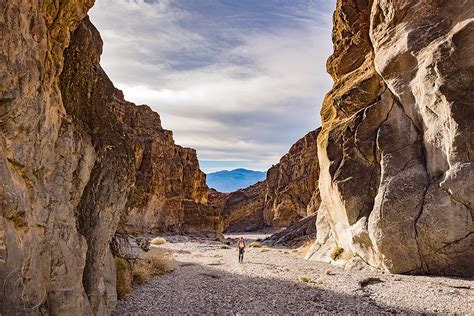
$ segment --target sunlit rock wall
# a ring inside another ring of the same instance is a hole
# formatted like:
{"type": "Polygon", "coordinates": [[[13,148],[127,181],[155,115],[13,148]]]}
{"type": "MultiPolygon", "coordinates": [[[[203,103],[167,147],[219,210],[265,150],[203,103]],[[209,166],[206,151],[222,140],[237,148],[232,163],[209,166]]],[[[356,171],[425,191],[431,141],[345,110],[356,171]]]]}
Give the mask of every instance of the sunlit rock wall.
{"type": "Polygon", "coordinates": [[[247,188],[230,193],[215,193],[211,196],[210,203],[217,206],[221,213],[224,223],[224,228],[228,231],[247,231],[271,227],[280,228],[288,226],[306,216],[315,213],[319,206],[319,193],[318,186],[319,164],[318,166],[316,139],[320,129],[308,133],[293,145],[288,152],[281,158],[279,163],[269,169],[265,180],[247,188]]]}
{"type": "Polygon", "coordinates": [[[0,293],[0,314],[26,313],[63,314],[108,314],[113,310],[116,302],[115,267],[109,244],[120,223],[136,229],[130,217],[145,225],[138,228],[150,231],[158,225],[168,225],[178,230],[218,233],[222,230],[222,221],[207,204],[207,189],[204,175],[199,169],[195,150],[175,146],[171,132],[162,129],[159,116],[146,106],[137,106],[124,100],[121,92],[117,90],[99,65],[102,44],[101,37],[85,15],[94,1],[23,1],[0,1],[0,10],[3,19],[0,23],[2,37],[0,53],[0,279],[2,286],[0,293]]]}
{"type": "Polygon", "coordinates": [[[381,1],[349,1],[337,1],[333,31],[334,53],[328,60],[327,68],[334,80],[334,85],[325,98],[322,110],[322,129],[318,139],[318,157],[320,164],[319,184],[321,201],[317,222],[317,241],[308,257],[318,260],[329,260],[330,254],[336,247],[343,248],[347,255],[356,255],[371,265],[396,273],[429,273],[474,274],[473,175],[473,139],[472,124],[474,117],[472,103],[474,95],[474,38],[472,34],[474,26],[474,3],[467,1],[381,1]]]}

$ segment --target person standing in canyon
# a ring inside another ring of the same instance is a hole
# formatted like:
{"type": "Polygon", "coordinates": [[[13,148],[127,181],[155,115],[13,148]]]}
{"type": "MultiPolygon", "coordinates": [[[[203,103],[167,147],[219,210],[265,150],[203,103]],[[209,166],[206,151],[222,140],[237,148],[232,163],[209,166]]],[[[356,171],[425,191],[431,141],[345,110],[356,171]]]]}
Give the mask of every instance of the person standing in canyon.
{"type": "Polygon", "coordinates": [[[243,257],[245,250],[245,241],[243,237],[240,237],[240,239],[238,243],[239,257],[239,263],[243,263],[243,257]]]}

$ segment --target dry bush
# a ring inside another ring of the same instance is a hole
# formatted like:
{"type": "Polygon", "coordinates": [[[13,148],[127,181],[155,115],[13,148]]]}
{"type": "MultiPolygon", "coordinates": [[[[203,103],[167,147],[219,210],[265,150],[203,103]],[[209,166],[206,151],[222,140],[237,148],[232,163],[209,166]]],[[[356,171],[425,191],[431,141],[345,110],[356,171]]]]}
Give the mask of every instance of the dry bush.
{"type": "Polygon", "coordinates": [[[337,247],[332,251],[330,256],[332,260],[336,260],[340,258],[339,257],[344,251],[344,249],[340,247],[337,247]]]}
{"type": "Polygon", "coordinates": [[[260,248],[262,247],[260,243],[256,242],[253,242],[248,245],[248,246],[252,248],[260,248]]]}
{"type": "Polygon", "coordinates": [[[164,238],[160,237],[157,237],[151,240],[151,244],[156,245],[161,245],[166,243],[166,240],[164,238]]]}
{"type": "Polygon", "coordinates": [[[220,249],[230,249],[232,248],[228,245],[224,244],[220,246],[220,249]]]}
{"type": "Polygon", "coordinates": [[[151,251],[153,252],[146,253],[140,256],[133,265],[132,268],[133,279],[134,283],[140,284],[145,282],[151,278],[157,276],[165,274],[173,271],[175,266],[170,254],[164,251],[151,251]]]}
{"type": "Polygon", "coordinates": [[[306,275],[301,275],[303,276],[299,276],[298,278],[300,282],[305,283],[309,285],[314,287],[318,287],[322,285],[323,284],[321,280],[313,279],[310,277],[306,275]]]}
{"type": "Polygon", "coordinates": [[[129,263],[124,259],[119,257],[115,257],[116,275],[116,289],[119,300],[127,296],[131,293],[132,287],[132,272],[129,263]]]}
{"type": "Polygon", "coordinates": [[[264,248],[262,249],[261,250],[262,253],[267,252],[268,252],[271,250],[267,248],[264,248]]]}

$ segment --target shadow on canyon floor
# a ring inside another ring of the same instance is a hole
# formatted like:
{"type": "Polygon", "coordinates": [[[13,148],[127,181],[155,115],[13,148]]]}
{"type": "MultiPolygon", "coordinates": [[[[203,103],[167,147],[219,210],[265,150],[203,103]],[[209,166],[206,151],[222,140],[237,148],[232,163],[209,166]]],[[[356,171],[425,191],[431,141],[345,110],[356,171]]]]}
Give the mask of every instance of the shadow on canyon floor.
{"type": "MultiPolygon", "coordinates": [[[[183,314],[289,314],[340,313],[415,313],[415,311],[402,309],[392,306],[383,305],[370,298],[369,292],[347,295],[320,288],[315,284],[309,285],[305,283],[258,277],[251,277],[237,273],[229,273],[212,267],[191,262],[177,262],[178,266],[173,273],[152,280],[142,286],[136,288],[132,295],[118,304],[116,315],[132,313],[183,314]]],[[[252,262],[242,264],[242,269],[252,262]]]]}

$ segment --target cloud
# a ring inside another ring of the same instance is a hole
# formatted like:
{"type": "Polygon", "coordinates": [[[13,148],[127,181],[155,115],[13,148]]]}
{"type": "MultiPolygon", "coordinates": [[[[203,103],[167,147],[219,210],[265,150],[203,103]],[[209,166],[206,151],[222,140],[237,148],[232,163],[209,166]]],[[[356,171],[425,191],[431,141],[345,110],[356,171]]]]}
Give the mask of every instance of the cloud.
{"type": "Polygon", "coordinates": [[[104,52],[101,63],[118,88],[122,89],[127,99],[140,104],[148,104],[161,115],[164,128],[173,130],[176,143],[197,149],[199,158],[205,171],[232,166],[265,170],[278,161],[295,141],[320,125],[319,110],[324,94],[330,89],[331,81],[325,70],[325,62],[333,47],[330,40],[332,1],[321,0],[265,1],[251,1],[205,0],[197,1],[175,0],[98,0],[90,16],[104,38],[104,52]]]}

